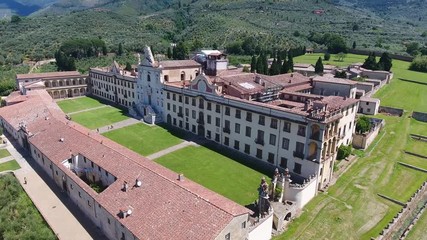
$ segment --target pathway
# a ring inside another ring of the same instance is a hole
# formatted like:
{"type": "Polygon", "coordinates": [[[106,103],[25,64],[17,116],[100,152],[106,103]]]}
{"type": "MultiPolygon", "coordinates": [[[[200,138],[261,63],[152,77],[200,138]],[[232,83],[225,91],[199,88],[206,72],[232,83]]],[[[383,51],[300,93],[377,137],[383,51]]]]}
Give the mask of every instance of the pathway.
{"type": "Polygon", "coordinates": [[[83,240],[90,239],[101,239],[105,238],[102,234],[93,224],[64,193],[61,193],[59,188],[55,185],[47,174],[36,164],[27,151],[25,151],[15,142],[11,142],[9,137],[9,143],[6,148],[22,168],[13,172],[16,177],[32,201],[53,231],[59,239],[69,240],[79,239],[83,240]],[[27,180],[27,184],[23,183],[24,176],[27,180]]]}
{"type": "Polygon", "coordinates": [[[47,59],[49,60],[45,60],[36,62],[36,64],[30,69],[29,74],[30,74],[37,68],[42,65],[47,64],[52,62],[56,62],[56,59],[47,59]]]}
{"type": "Polygon", "coordinates": [[[3,163],[13,160],[15,158],[13,156],[10,156],[6,157],[0,159],[0,164],[3,163]]]}
{"type": "Polygon", "coordinates": [[[101,127],[93,131],[96,131],[101,134],[104,133],[118,129],[133,125],[141,122],[140,120],[132,118],[131,118],[118,122],[114,123],[110,125],[101,127]],[[113,126],[112,128],[110,127],[113,126]]]}
{"type": "Polygon", "coordinates": [[[111,107],[108,105],[104,105],[102,106],[96,107],[82,110],[68,113],[68,115],[76,114],[79,113],[91,111],[107,107],[111,107]]]}
{"type": "Polygon", "coordinates": [[[145,157],[149,158],[147,159],[153,160],[161,157],[165,155],[178,150],[184,148],[188,146],[198,146],[200,145],[192,141],[185,141],[181,143],[168,148],[155,153],[145,157]]]}

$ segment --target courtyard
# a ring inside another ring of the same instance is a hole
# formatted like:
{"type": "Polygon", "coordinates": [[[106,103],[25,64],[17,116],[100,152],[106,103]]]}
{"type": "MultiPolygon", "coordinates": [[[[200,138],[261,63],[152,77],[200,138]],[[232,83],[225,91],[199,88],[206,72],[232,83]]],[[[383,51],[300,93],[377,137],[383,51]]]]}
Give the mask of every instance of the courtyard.
{"type": "Polygon", "coordinates": [[[79,97],[77,98],[62,100],[57,101],[58,106],[66,113],[70,113],[84,110],[103,106],[103,105],[100,101],[93,98],[87,97],[79,97]]]}

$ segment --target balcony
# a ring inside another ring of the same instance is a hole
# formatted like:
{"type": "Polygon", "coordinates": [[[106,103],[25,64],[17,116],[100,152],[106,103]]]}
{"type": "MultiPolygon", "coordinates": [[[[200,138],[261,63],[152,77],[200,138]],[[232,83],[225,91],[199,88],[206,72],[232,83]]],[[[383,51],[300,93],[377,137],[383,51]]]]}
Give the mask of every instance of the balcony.
{"type": "Polygon", "coordinates": [[[304,159],[304,154],[305,153],[301,152],[294,151],[293,154],[293,156],[297,158],[304,159]]]}
{"type": "Polygon", "coordinates": [[[230,134],[231,132],[230,128],[226,127],[224,127],[223,130],[224,133],[226,133],[230,134]]]}
{"type": "Polygon", "coordinates": [[[255,141],[255,143],[260,145],[264,146],[264,140],[262,139],[256,138],[255,141]]]}

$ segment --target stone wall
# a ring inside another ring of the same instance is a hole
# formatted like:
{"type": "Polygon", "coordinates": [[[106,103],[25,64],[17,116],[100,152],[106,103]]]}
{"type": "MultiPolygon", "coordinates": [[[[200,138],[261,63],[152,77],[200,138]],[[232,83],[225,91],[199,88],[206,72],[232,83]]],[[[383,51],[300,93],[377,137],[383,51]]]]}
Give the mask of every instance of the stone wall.
{"type": "Polygon", "coordinates": [[[393,108],[392,107],[380,106],[379,111],[380,113],[384,113],[392,115],[396,115],[400,117],[403,115],[404,111],[403,109],[393,108]]]}
{"type": "Polygon", "coordinates": [[[385,124],[385,121],[381,119],[375,119],[379,121],[369,133],[361,134],[354,133],[353,135],[353,139],[352,144],[354,148],[360,149],[364,149],[368,148],[371,143],[372,143],[379,133],[382,128],[385,124]]]}
{"type": "MultiPolygon", "coordinates": [[[[426,196],[427,190],[427,181],[421,185],[421,186],[411,197],[399,212],[396,216],[393,217],[393,218],[381,232],[378,238],[377,237],[378,240],[387,239],[391,239],[394,234],[401,228],[403,227],[404,223],[411,215],[413,211],[417,209],[417,206],[419,202],[423,200],[426,196]]],[[[406,230],[405,233],[407,233],[406,230]]]]}
{"type": "Polygon", "coordinates": [[[419,121],[426,122],[427,122],[427,113],[419,112],[413,112],[412,115],[413,118],[419,121]]]}

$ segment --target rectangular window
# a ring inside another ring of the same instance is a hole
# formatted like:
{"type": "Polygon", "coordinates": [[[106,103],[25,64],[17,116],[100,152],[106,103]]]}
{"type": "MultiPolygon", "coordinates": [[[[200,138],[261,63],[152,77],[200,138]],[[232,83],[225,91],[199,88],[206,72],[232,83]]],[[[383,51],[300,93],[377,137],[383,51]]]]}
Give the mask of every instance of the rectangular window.
{"type": "Polygon", "coordinates": [[[291,131],[291,123],[289,122],[284,122],[283,131],[288,132],[290,133],[291,131]]]}
{"type": "Polygon", "coordinates": [[[225,115],[230,116],[230,109],[231,108],[227,107],[225,109],[225,115]]]}
{"type": "Polygon", "coordinates": [[[246,121],[251,122],[252,122],[252,113],[251,112],[247,112],[246,115],[246,121]]]}
{"type": "Polygon", "coordinates": [[[170,99],[170,94],[171,93],[167,92],[167,99],[170,99]]]}
{"type": "Polygon", "coordinates": [[[234,149],[239,150],[239,141],[235,140],[234,143],[234,149]]]}
{"type": "Polygon", "coordinates": [[[211,131],[209,130],[207,130],[207,138],[210,139],[211,139],[211,131]]]}
{"type": "Polygon", "coordinates": [[[276,142],[276,135],[272,134],[270,134],[269,142],[271,146],[272,145],[275,146],[276,142]]]}
{"type": "Polygon", "coordinates": [[[224,139],[224,145],[227,146],[229,145],[229,139],[230,138],[226,137],[224,139]]]}
{"type": "Polygon", "coordinates": [[[281,157],[280,167],[281,166],[283,168],[287,168],[287,160],[288,162],[287,158],[281,157]]]}
{"type": "Polygon", "coordinates": [[[211,102],[207,102],[207,110],[211,110],[211,104],[212,106],[211,102]]]}
{"type": "Polygon", "coordinates": [[[257,140],[262,141],[264,141],[264,131],[260,130],[258,130],[257,133],[257,140]]]}
{"type": "Polygon", "coordinates": [[[298,173],[296,174],[301,174],[301,164],[297,163],[295,163],[293,172],[298,173]]]}
{"type": "Polygon", "coordinates": [[[216,117],[215,121],[215,125],[216,127],[220,127],[220,118],[218,117],[216,117]]]}
{"type": "Polygon", "coordinates": [[[196,133],[196,126],[194,125],[192,125],[192,132],[195,133],[196,133]]]}
{"type": "Polygon", "coordinates": [[[196,99],[194,98],[192,98],[192,106],[196,106],[196,99]]]}
{"type": "Polygon", "coordinates": [[[192,110],[192,118],[195,119],[196,119],[196,111],[194,110],[192,110]]]}
{"type": "Polygon", "coordinates": [[[301,125],[298,126],[298,130],[297,134],[300,136],[306,137],[304,136],[306,136],[305,131],[306,133],[306,127],[301,125]]]}
{"type": "Polygon", "coordinates": [[[259,118],[259,125],[260,125],[264,126],[265,124],[265,116],[260,115],[259,118]]]}
{"type": "Polygon", "coordinates": [[[187,108],[185,108],[185,116],[187,116],[188,118],[189,114],[189,109],[187,108]]]}
{"type": "Polygon", "coordinates": [[[172,100],[175,101],[176,101],[176,96],[175,92],[172,96],[172,100]]]}
{"type": "Polygon", "coordinates": [[[286,150],[289,150],[289,139],[287,138],[283,138],[282,141],[282,148],[286,150]]]}
{"type": "Polygon", "coordinates": [[[246,154],[250,154],[250,145],[246,144],[245,145],[244,151],[246,154]]]}
{"type": "Polygon", "coordinates": [[[175,111],[176,113],[176,105],[173,104],[172,106],[173,108],[172,107],[174,113],[175,111]]]}
{"type": "Polygon", "coordinates": [[[268,157],[267,161],[272,164],[274,164],[274,157],[275,157],[274,153],[268,153],[268,157]]]}
{"type": "Polygon", "coordinates": [[[242,222],[241,226],[243,229],[246,228],[246,221],[242,222]]]}
{"type": "Polygon", "coordinates": [[[247,126],[246,129],[245,135],[248,137],[251,137],[251,127],[247,126]]]}
{"type": "Polygon", "coordinates": [[[215,135],[215,141],[218,142],[220,141],[220,136],[217,132],[215,135]]]}
{"type": "Polygon", "coordinates": [[[185,97],[185,104],[189,104],[189,98],[187,97],[185,97]]]}
{"type": "Polygon", "coordinates": [[[180,104],[182,101],[182,97],[183,96],[179,95],[179,99],[178,97],[180,104]]]}
{"type": "Polygon", "coordinates": [[[261,149],[257,149],[256,156],[257,158],[262,159],[262,150],[261,149]]]}
{"type": "Polygon", "coordinates": [[[241,110],[237,109],[236,108],[235,117],[238,119],[242,118],[241,117],[241,110]]]}
{"type": "Polygon", "coordinates": [[[216,104],[216,112],[218,113],[222,112],[220,110],[220,108],[221,110],[220,105],[216,104]]]}
{"type": "Polygon", "coordinates": [[[207,115],[207,123],[210,124],[211,124],[211,115],[207,115]]]}
{"type": "Polygon", "coordinates": [[[296,148],[295,152],[294,157],[298,157],[302,159],[304,158],[304,143],[298,142],[296,144],[296,148]]]}
{"type": "Polygon", "coordinates": [[[235,123],[235,133],[241,134],[240,133],[240,124],[239,123],[235,123]]]}
{"type": "Polygon", "coordinates": [[[270,127],[274,129],[277,129],[278,121],[277,119],[272,118],[271,121],[270,127]]]}
{"type": "Polygon", "coordinates": [[[170,111],[170,103],[167,103],[167,110],[170,111]]]}

